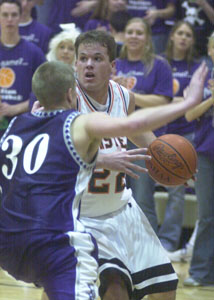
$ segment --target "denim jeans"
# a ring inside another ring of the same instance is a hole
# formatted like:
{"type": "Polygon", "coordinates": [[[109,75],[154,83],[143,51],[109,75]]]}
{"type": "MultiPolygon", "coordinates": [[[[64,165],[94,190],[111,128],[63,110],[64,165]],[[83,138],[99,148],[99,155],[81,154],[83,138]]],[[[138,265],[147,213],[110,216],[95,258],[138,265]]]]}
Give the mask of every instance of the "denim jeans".
{"type": "Polygon", "coordinates": [[[197,234],[189,273],[196,280],[203,284],[214,284],[214,160],[212,160],[206,156],[198,153],[198,169],[197,180],[195,184],[196,193],[198,202],[199,213],[199,221],[197,234]]]}

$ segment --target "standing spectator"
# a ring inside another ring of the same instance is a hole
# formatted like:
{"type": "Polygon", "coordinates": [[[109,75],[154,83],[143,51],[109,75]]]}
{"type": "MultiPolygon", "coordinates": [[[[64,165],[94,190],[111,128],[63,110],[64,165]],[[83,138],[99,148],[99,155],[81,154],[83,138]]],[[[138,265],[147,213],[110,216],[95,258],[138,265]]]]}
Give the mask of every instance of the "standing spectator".
{"type": "MultiPolygon", "coordinates": [[[[135,105],[142,107],[148,107],[168,104],[167,103],[173,98],[172,85],[172,74],[171,69],[168,63],[165,59],[154,54],[151,37],[151,31],[150,27],[146,21],[140,18],[132,18],[127,24],[125,31],[125,41],[120,54],[120,58],[116,60],[116,77],[112,78],[134,92],[135,98],[135,105]]],[[[128,185],[132,188],[135,199],[148,218],[153,228],[157,234],[158,227],[154,204],[155,181],[147,174],[139,174],[140,178],[138,181],[128,177],[128,185]]],[[[165,133],[165,127],[155,131],[155,135],[160,135],[165,133]]],[[[145,162],[138,162],[138,165],[145,167],[145,162]]],[[[129,147],[133,148],[133,144],[129,143],[129,147]]]]}
{"type": "MultiPolygon", "coordinates": [[[[21,13],[21,5],[19,0],[1,0],[0,5],[0,19],[1,33],[0,56],[0,93],[1,99],[0,114],[5,117],[8,122],[12,117],[22,113],[28,110],[28,104],[31,91],[31,80],[34,72],[40,64],[45,61],[45,57],[41,49],[35,45],[21,38],[19,34],[19,24],[21,13]]],[[[0,129],[0,135],[2,135],[5,128],[0,129]]]]}
{"type": "Polygon", "coordinates": [[[21,0],[22,10],[21,19],[19,25],[19,32],[22,37],[29,41],[34,43],[39,47],[41,48],[44,53],[46,53],[48,49],[48,44],[52,33],[49,27],[40,23],[32,18],[31,16],[33,7],[35,6],[36,2],[36,0],[21,0]]]}
{"type": "Polygon", "coordinates": [[[57,33],[61,31],[59,24],[71,23],[75,23],[78,28],[82,30],[83,30],[85,24],[89,18],[91,14],[90,12],[87,13],[82,16],[72,16],[71,13],[72,9],[74,9],[79,1],[80,0],[52,0],[52,4],[50,8],[47,25],[52,29],[54,33],[57,33]]]}
{"type": "MultiPolygon", "coordinates": [[[[183,95],[185,88],[189,85],[192,75],[199,66],[199,62],[196,60],[195,53],[195,35],[194,28],[187,21],[180,21],[175,24],[170,33],[166,50],[165,56],[171,66],[173,75],[173,91],[174,97],[173,101],[183,101],[184,99],[183,95]]],[[[168,255],[171,260],[175,259],[174,253],[170,252],[177,250],[178,246],[179,246],[182,229],[184,210],[184,198],[186,189],[184,185],[167,188],[169,196],[166,207],[164,220],[159,230],[158,235],[164,248],[168,251],[168,255]]],[[[185,117],[181,117],[167,125],[166,133],[171,134],[177,134],[183,136],[192,143],[193,143],[196,120],[190,123],[186,121],[185,117]]]]}
{"type": "Polygon", "coordinates": [[[197,118],[197,125],[195,135],[195,145],[198,156],[198,168],[197,179],[195,183],[196,194],[198,202],[199,218],[197,233],[191,262],[189,271],[190,277],[184,281],[184,285],[193,287],[214,285],[214,200],[213,202],[214,196],[214,31],[208,42],[208,54],[211,58],[213,63],[213,68],[208,77],[207,84],[204,90],[204,97],[206,100],[186,114],[188,120],[190,121],[197,118]]]}
{"type": "Polygon", "coordinates": [[[100,0],[97,4],[93,13],[88,21],[85,25],[84,27],[84,31],[95,30],[93,29],[101,30],[110,31],[109,21],[111,17],[111,15],[115,12],[123,10],[127,10],[126,9],[127,0],[100,0]]]}
{"type": "Polygon", "coordinates": [[[152,39],[155,51],[155,53],[159,54],[164,52],[166,46],[168,35],[168,29],[166,23],[165,25],[165,20],[170,18],[174,16],[175,12],[175,0],[146,0],[148,1],[140,0],[128,0],[128,3],[127,7],[130,14],[134,17],[141,17],[145,18],[150,25],[152,29],[152,39]]]}
{"type": "Polygon", "coordinates": [[[214,0],[193,0],[195,1],[187,0],[178,0],[177,6],[177,10],[176,14],[178,19],[183,19],[188,22],[194,27],[196,34],[196,49],[199,56],[203,57],[207,57],[207,42],[208,38],[213,30],[214,22],[214,0]]]}

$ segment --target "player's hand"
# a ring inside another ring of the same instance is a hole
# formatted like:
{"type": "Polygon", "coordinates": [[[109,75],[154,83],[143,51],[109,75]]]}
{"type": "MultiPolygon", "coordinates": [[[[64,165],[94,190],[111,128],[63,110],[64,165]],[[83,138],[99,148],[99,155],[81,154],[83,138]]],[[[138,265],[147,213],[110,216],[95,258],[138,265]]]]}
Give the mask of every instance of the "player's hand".
{"type": "Polygon", "coordinates": [[[110,170],[122,172],[130,176],[135,179],[139,179],[139,175],[135,173],[137,172],[148,173],[148,170],[135,164],[135,161],[144,160],[151,160],[151,156],[147,155],[146,154],[148,149],[146,148],[139,148],[131,150],[123,151],[122,152],[120,148],[119,150],[115,152],[110,154],[99,154],[98,157],[97,164],[96,168],[102,168],[110,170]]]}
{"type": "Polygon", "coordinates": [[[191,79],[190,84],[184,93],[185,100],[189,102],[192,106],[194,106],[200,103],[203,97],[204,84],[206,77],[208,73],[208,69],[205,62],[202,62],[201,64],[194,73],[191,79]]]}

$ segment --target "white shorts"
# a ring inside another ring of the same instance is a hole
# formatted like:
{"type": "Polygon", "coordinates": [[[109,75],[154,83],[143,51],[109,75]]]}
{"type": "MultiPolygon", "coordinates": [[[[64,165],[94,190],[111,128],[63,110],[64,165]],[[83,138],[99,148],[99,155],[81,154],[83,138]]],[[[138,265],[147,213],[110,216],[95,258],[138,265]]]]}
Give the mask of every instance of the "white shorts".
{"type": "MultiPolygon", "coordinates": [[[[96,240],[98,245],[99,267],[99,275],[102,277],[109,268],[113,268],[121,272],[128,283],[128,289],[136,299],[140,299],[148,294],[158,293],[175,290],[177,286],[178,280],[177,276],[157,236],[153,230],[146,217],[133,198],[131,198],[128,204],[116,212],[111,213],[100,217],[93,218],[81,217],[81,220],[86,227],[86,230],[92,233],[96,240]]],[[[104,286],[101,290],[106,290],[104,286]]],[[[101,284],[102,287],[102,279],[101,284]]]]}

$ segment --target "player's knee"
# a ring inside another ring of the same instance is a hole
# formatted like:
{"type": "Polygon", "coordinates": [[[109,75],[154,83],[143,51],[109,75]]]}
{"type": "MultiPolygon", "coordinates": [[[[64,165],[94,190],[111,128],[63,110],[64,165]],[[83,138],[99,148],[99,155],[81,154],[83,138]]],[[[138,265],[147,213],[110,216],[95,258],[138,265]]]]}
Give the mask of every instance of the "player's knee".
{"type": "Polygon", "coordinates": [[[131,299],[130,296],[131,291],[130,288],[130,283],[129,286],[127,280],[123,277],[121,273],[116,271],[109,271],[109,270],[103,273],[100,277],[100,282],[101,282],[99,290],[100,296],[102,300],[127,300],[131,299]]]}
{"type": "Polygon", "coordinates": [[[160,293],[152,294],[148,296],[148,300],[175,300],[176,298],[176,291],[174,290],[175,291],[164,292],[160,293]]]}

